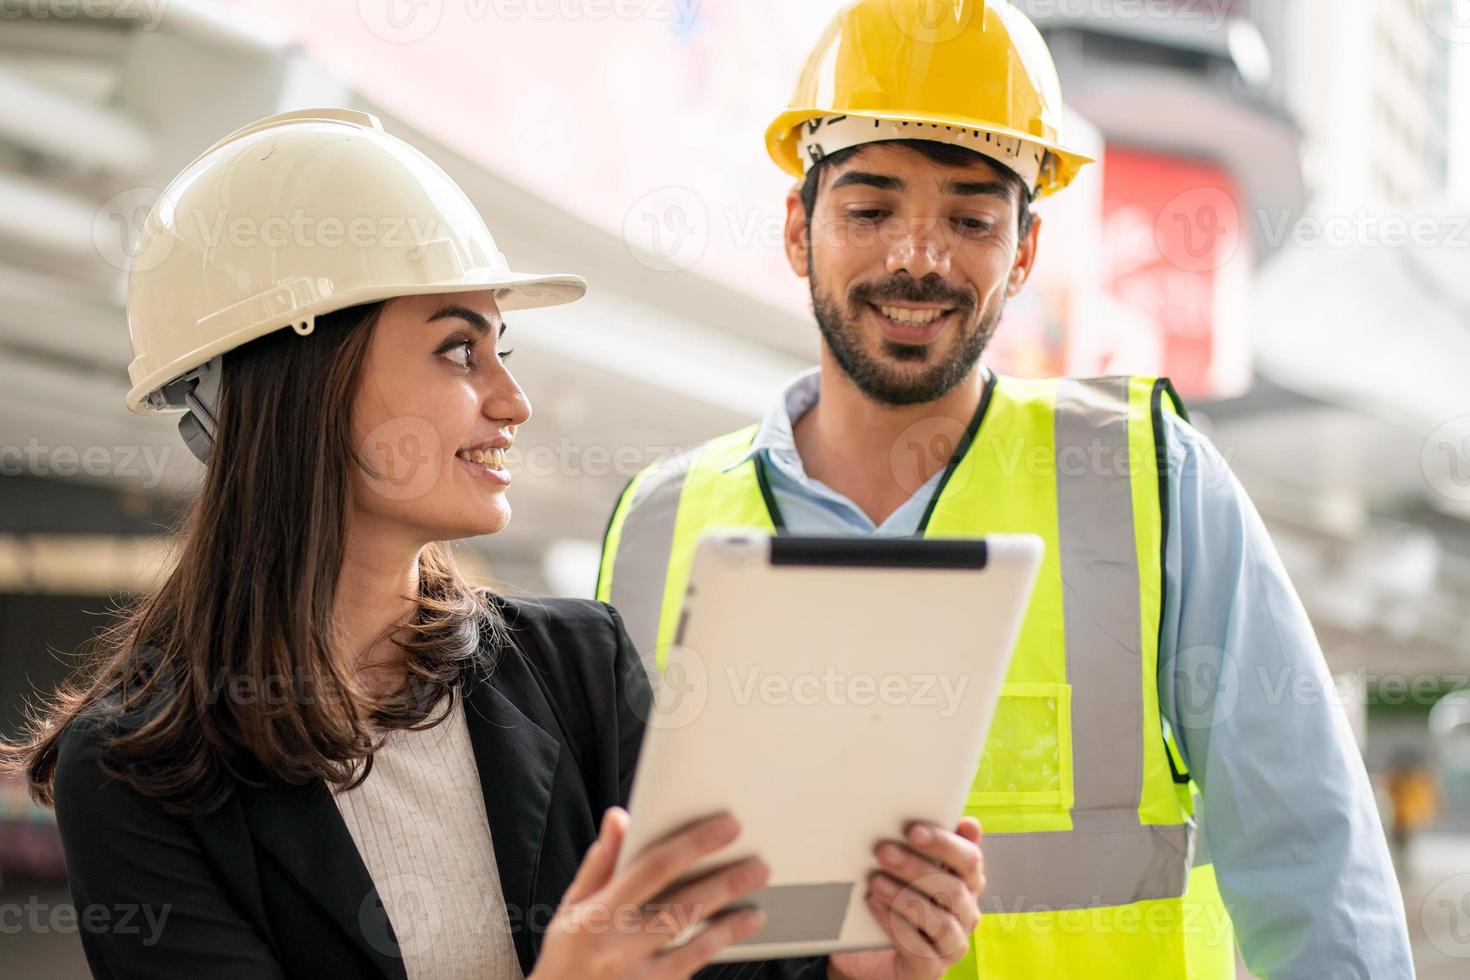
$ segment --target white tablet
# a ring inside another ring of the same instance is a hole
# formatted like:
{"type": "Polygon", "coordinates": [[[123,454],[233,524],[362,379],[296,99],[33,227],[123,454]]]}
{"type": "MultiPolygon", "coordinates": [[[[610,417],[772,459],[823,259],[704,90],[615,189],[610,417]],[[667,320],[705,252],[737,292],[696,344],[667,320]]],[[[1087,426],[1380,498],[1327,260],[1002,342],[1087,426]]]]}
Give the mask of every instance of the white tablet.
{"type": "Polygon", "coordinates": [[[698,543],[677,635],[660,676],[630,798],[630,824],[618,867],[669,834],[724,809],[732,812],[743,826],[740,839],[696,865],[690,877],[750,856],[760,856],[772,869],[768,884],[743,904],[763,907],[768,918],[762,932],[716,956],[719,962],[812,955],[892,945],[864,903],[868,874],[878,866],[872,849],[883,838],[901,839],[905,824],[918,818],[952,828],[961,818],[1041,559],[1043,542],[1030,534],[961,540],[769,536],[743,530],[710,532],[698,543]]]}

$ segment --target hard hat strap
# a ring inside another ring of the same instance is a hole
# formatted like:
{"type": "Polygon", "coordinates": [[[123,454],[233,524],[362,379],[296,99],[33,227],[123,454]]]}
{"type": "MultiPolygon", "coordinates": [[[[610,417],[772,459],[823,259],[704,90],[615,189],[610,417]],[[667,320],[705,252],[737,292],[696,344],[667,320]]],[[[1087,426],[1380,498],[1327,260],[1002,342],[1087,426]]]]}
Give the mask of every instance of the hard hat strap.
{"type": "Polygon", "coordinates": [[[167,386],[163,390],[169,405],[189,409],[179,421],[179,431],[191,453],[203,463],[208,463],[217,432],[217,411],[223,355],[217,355],[209,361],[167,386]]]}

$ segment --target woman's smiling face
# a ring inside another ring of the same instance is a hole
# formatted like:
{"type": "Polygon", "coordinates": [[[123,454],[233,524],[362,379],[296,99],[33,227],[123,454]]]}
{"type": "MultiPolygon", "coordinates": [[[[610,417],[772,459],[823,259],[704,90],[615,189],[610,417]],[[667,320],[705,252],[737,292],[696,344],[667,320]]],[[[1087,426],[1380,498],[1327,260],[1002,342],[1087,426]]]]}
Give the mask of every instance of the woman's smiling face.
{"type": "Polygon", "coordinates": [[[520,426],[531,417],[531,404],[506,367],[499,345],[505,326],[491,291],[401,297],[391,300],[382,309],[365,356],[353,407],[353,441],[363,466],[353,470],[353,513],[384,524],[397,525],[424,543],[498,532],[507,524],[512,510],[505,495],[511,479],[504,457],[520,426]]]}

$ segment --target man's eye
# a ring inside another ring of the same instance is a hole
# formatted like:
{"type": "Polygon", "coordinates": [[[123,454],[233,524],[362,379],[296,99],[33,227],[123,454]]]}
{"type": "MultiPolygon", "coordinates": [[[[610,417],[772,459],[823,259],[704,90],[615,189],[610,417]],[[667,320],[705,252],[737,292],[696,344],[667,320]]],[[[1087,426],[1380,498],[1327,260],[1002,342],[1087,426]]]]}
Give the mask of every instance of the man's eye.
{"type": "Polygon", "coordinates": [[[881,209],[855,209],[848,212],[850,216],[856,220],[866,222],[875,222],[881,220],[889,213],[881,209]]]}
{"type": "Polygon", "coordinates": [[[990,221],[983,219],[970,217],[958,218],[957,222],[963,230],[980,231],[989,230],[992,226],[990,221]]]}

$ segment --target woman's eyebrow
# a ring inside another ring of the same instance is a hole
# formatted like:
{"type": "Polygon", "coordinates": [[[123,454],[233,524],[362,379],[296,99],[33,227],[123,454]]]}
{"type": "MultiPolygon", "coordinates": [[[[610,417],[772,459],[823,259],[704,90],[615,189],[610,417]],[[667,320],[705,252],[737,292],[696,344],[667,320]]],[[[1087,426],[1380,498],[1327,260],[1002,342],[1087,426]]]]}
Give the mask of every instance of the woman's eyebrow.
{"type": "MultiPolygon", "coordinates": [[[[456,317],[465,321],[475,329],[482,336],[489,333],[492,324],[490,320],[482,314],[467,307],[456,305],[451,305],[441,310],[429,318],[427,322],[433,322],[445,318],[456,317]]],[[[500,320],[496,338],[503,336],[507,326],[504,320],[500,320]]]]}

